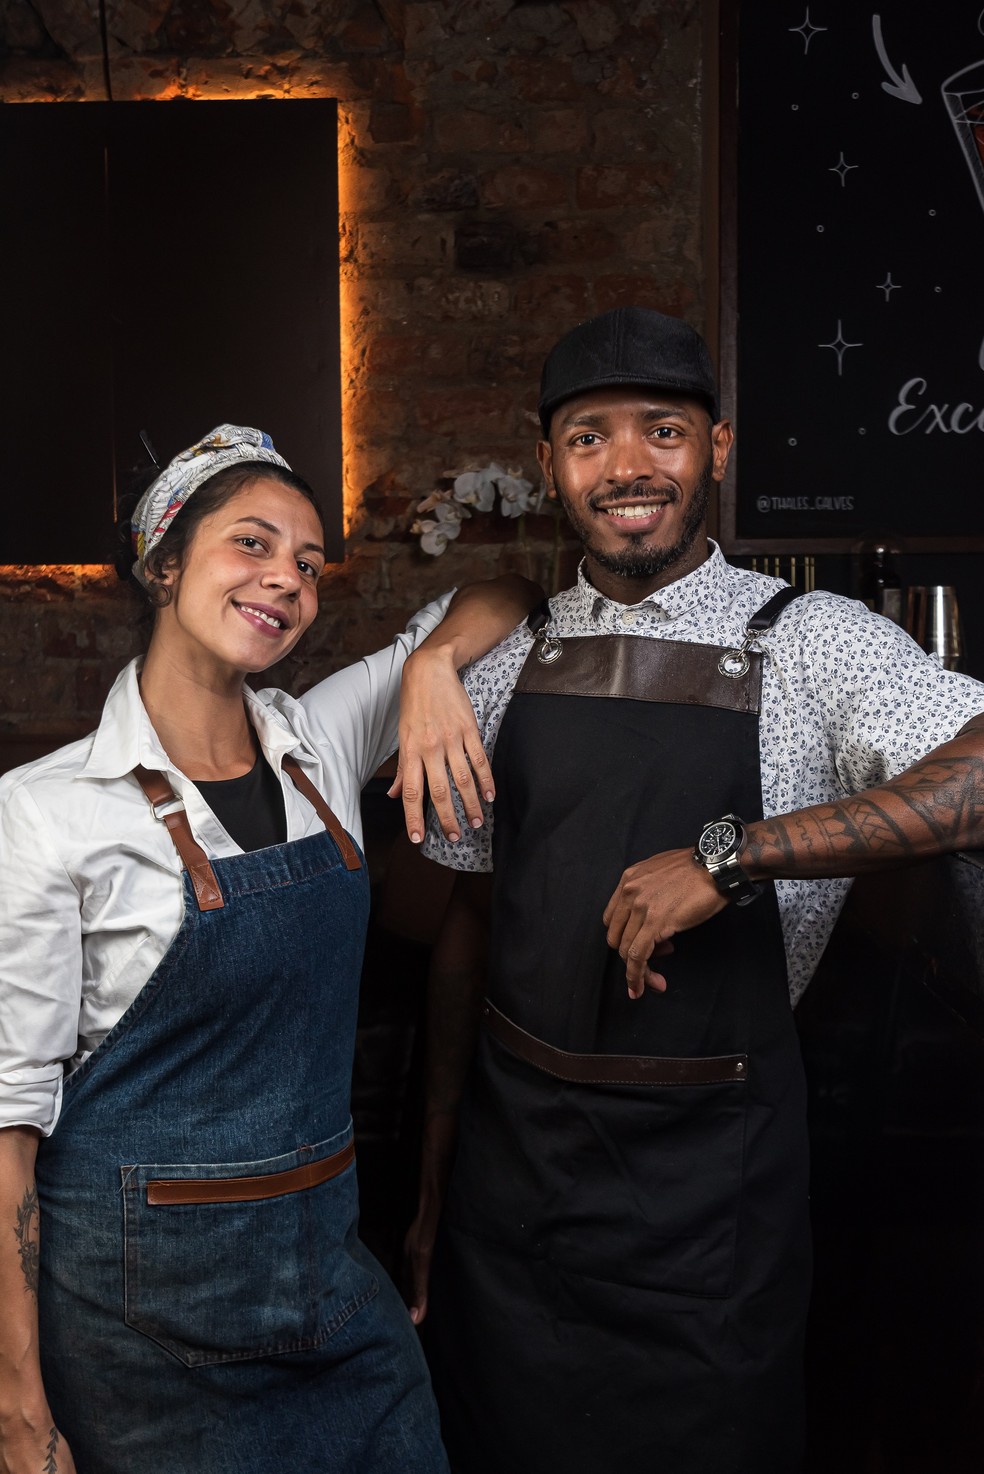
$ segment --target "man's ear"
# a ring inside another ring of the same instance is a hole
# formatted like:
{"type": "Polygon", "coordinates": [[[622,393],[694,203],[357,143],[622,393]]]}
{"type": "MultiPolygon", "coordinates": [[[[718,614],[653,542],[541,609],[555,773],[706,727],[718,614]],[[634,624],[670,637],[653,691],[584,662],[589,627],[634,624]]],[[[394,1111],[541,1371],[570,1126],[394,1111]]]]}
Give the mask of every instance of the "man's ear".
{"type": "Polygon", "coordinates": [[[723,418],[711,427],[712,461],[712,476],[714,480],[719,482],[723,481],[726,471],[731,449],[734,442],[734,433],[731,421],[723,418]]]}
{"type": "Polygon", "coordinates": [[[543,476],[546,488],[547,499],[557,500],[557,493],[553,478],[552,465],[552,450],[548,440],[539,440],[536,450],[537,457],[543,476]]]}

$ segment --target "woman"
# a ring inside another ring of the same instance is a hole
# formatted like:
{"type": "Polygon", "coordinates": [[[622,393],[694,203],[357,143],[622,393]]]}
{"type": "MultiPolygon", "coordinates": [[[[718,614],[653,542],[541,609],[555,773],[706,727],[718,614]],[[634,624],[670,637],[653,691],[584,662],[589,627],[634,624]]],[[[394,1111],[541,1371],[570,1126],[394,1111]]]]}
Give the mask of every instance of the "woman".
{"type": "MultiPolygon", "coordinates": [[[[260,431],[223,425],[166,467],[133,514],[134,572],[157,606],[148,654],[117,678],[96,734],[7,776],[0,785],[0,1207],[0,1465],[6,1474],[137,1474],[166,1467],[190,1474],[256,1470],[425,1474],[445,1470],[431,1394],[414,1335],[394,1289],[356,1237],[357,1203],[348,1096],[368,889],[358,839],[358,789],[394,745],[397,687],[408,650],[421,642],[411,703],[423,731],[452,705],[457,731],[431,765],[436,781],[473,763],[484,789],[491,783],[454,670],[498,641],[533,603],[524,587],[486,588],[427,607],[390,649],[320,684],[298,702],[276,689],[253,694],[243,677],[285,657],[315,617],[324,558],[322,524],[310,492],[260,431]]],[[[461,776],[469,818],[480,821],[478,797],[461,776]]],[[[419,789],[419,762],[404,777],[419,789]]]]}

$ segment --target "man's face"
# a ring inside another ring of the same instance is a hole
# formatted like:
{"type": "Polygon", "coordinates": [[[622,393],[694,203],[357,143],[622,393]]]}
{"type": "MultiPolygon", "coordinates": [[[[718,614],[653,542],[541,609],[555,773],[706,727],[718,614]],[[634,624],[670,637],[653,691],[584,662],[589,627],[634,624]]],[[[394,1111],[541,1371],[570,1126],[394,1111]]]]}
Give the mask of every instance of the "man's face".
{"type": "Polygon", "coordinates": [[[549,439],[538,444],[538,455],[550,495],[558,498],[584,547],[591,581],[599,591],[620,602],[636,602],[696,568],[707,556],[705,528],[709,485],[723,480],[733,436],[730,422],[723,420],[712,426],[707,408],[693,397],[627,387],[590,391],[561,405],[552,416],[549,439]]]}

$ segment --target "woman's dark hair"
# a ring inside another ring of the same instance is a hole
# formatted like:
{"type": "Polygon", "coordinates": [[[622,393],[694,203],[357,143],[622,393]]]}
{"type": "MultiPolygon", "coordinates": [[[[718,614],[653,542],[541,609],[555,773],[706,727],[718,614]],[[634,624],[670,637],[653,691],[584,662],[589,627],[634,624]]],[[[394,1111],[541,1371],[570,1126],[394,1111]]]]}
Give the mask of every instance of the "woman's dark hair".
{"type": "Polygon", "coordinates": [[[196,490],[172,520],[167,531],[145,560],[144,567],[153,582],[147,589],[133,575],[134,555],[131,530],[131,519],[143,492],[138,490],[120,499],[116,526],[118,548],[114,563],[119,578],[130,583],[157,608],[170,603],[171,589],[155,581],[169,568],[181,568],[199,525],[208,517],[219,510],[237,494],[258,480],[271,480],[299,492],[312,504],[324,529],[323,517],[312,489],[301,476],[276,464],[258,460],[240,462],[219,470],[196,490]]]}

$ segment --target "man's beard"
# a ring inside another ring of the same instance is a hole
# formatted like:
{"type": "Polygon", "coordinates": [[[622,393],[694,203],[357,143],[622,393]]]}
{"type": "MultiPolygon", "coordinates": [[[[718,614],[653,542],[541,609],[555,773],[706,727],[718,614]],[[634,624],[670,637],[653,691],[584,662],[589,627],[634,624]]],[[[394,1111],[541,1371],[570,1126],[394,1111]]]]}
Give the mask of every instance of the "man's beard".
{"type": "MultiPolygon", "coordinates": [[[[585,551],[597,565],[614,574],[631,579],[651,579],[670,569],[688,553],[704,527],[712,479],[713,460],[710,455],[694,488],[693,494],[678,541],[668,548],[645,546],[646,533],[632,534],[617,551],[600,550],[591,544],[592,526],[578,512],[574,511],[555,476],[555,484],[566,514],[585,551]]],[[[618,499],[627,501],[653,488],[637,481],[629,484],[616,485],[603,495],[609,501],[613,493],[618,499]]],[[[673,500],[679,499],[675,489],[673,500]]]]}

